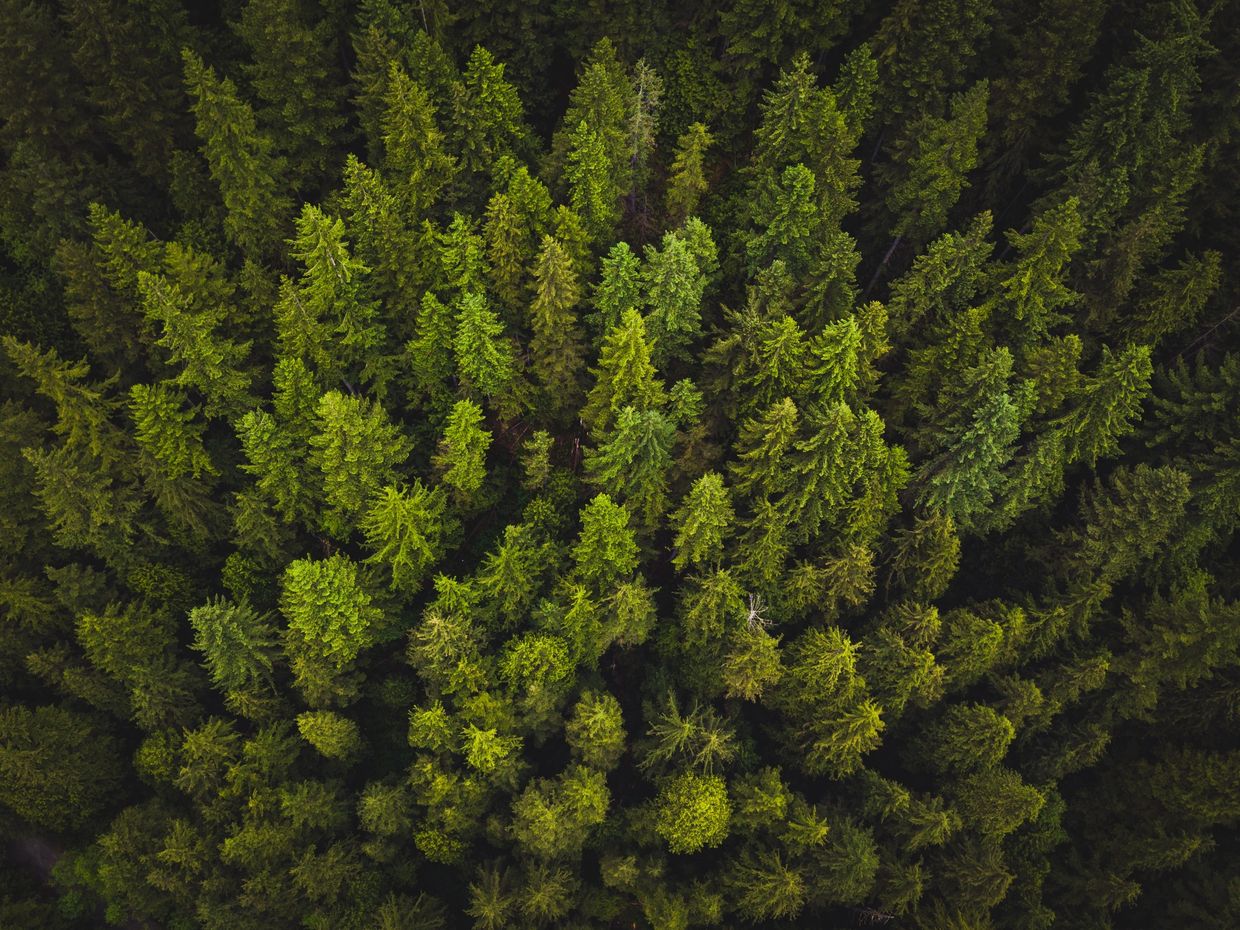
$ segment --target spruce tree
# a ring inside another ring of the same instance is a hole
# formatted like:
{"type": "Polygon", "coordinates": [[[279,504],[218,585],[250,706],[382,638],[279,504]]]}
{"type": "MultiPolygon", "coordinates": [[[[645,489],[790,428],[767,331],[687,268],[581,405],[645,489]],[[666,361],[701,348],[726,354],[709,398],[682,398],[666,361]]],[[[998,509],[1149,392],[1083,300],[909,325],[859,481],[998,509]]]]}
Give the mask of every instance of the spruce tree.
{"type": "Polygon", "coordinates": [[[272,253],[291,225],[292,205],[287,195],[286,166],[273,151],[273,140],[258,129],[253,111],[239,96],[235,85],[227,78],[222,79],[190,49],[182,51],[186,87],[193,100],[192,109],[203,151],[226,208],[225,229],[230,239],[242,249],[259,257],[272,253]]]}

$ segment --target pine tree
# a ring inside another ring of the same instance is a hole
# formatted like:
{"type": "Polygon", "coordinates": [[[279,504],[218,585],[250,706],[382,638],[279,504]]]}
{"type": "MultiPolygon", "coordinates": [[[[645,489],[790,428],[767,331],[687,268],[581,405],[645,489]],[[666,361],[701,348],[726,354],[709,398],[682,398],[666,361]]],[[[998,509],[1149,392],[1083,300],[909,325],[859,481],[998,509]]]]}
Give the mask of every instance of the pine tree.
{"type": "Polygon", "coordinates": [[[309,465],[321,475],[323,495],[328,511],[323,517],[323,526],[333,535],[344,538],[366,510],[371,499],[385,486],[393,483],[397,470],[408,457],[412,444],[399,428],[390,422],[382,407],[369,401],[331,391],[318,400],[316,434],[309,438],[309,465]]]}
{"type": "Polygon", "coordinates": [[[1208,251],[1199,256],[1189,254],[1177,267],[1160,271],[1149,283],[1148,291],[1139,297],[1134,313],[1124,321],[1121,330],[1124,336],[1138,343],[1155,347],[1160,340],[1173,333],[1180,332],[1196,320],[1219,285],[1220,277],[1220,256],[1218,252],[1208,251]]]}
{"type": "Polygon", "coordinates": [[[343,124],[345,78],[339,69],[334,24],[327,16],[314,23],[304,22],[300,5],[293,0],[248,0],[234,28],[251,53],[252,60],[244,66],[251,86],[264,105],[256,114],[272,131],[280,152],[287,160],[291,176],[299,187],[303,180],[317,179],[337,164],[343,124]]]}
{"type": "Polygon", "coordinates": [[[368,161],[378,164],[382,157],[382,130],[380,126],[391,65],[403,59],[414,42],[417,31],[411,11],[386,2],[367,2],[359,11],[356,30],[350,37],[355,64],[351,75],[355,92],[351,100],[356,110],[368,161]]]}
{"type": "Polygon", "coordinates": [[[180,85],[180,49],[189,37],[189,24],[185,10],[163,0],[150,0],[136,5],[97,0],[71,0],[64,12],[75,65],[81,74],[91,76],[88,93],[91,104],[102,112],[106,126],[143,175],[160,182],[167,179],[175,145],[187,136],[186,105],[180,85]]]}
{"type": "Polygon", "coordinates": [[[754,921],[791,918],[799,914],[806,901],[806,884],[803,875],[783,859],[778,851],[770,851],[757,857],[749,857],[732,865],[726,880],[736,888],[738,910],[748,919],[754,921]]]}
{"type": "Polygon", "coordinates": [[[157,324],[161,334],[156,343],[166,350],[170,364],[182,366],[172,383],[197,390],[206,400],[205,411],[208,416],[236,414],[252,403],[250,392],[251,377],[244,365],[252,343],[238,343],[219,332],[228,321],[224,306],[196,304],[165,276],[138,271],[137,286],[142,298],[142,307],[148,321],[157,324]]]}
{"type": "Polygon", "coordinates": [[[122,780],[118,741],[101,718],[55,705],[32,708],[15,704],[0,711],[0,796],[7,807],[29,822],[54,830],[81,827],[104,812],[122,780]]]}
{"type": "Polygon", "coordinates": [[[792,400],[786,397],[773,403],[757,418],[751,418],[742,423],[736,446],[736,461],[731,463],[734,479],[734,486],[740,494],[753,497],[766,497],[784,489],[790,479],[784,464],[787,454],[798,433],[800,426],[800,414],[792,400]]]}
{"type": "Polygon", "coordinates": [[[61,437],[65,450],[85,451],[106,462],[117,461],[123,454],[123,436],[109,418],[118,404],[103,394],[105,386],[83,383],[91,368],[85,360],[76,363],[63,362],[54,350],[40,351],[37,347],[6,336],[3,341],[5,351],[21,374],[35,382],[36,390],[55,405],[57,418],[52,430],[61,437]]]}
{"type": "Polygon", "coordinates": [[[1100,456],[1113,455],[1118,449],[1118,439],[1132,430],[1131,420],[1138,413],[1140,404],[1149,389],[1151,373],[1150,350],[1144,346],[1130,346],[1117,353],[1104,346],[1102,356],[1097,373],[1085,380],[1079,401],[1067,414],[1055,421],[1056,432],[1063,437],[1066,458],[1071,462],[1086,461],[1092,467],[1100,456]]]}
{"type": "Polygon", "coordinates": [[[445,140],[437,124],[433,104],[427,91],[412,80],[396,61],[389,66],[384,99],[384,111],[380,122],[384,154],[383,166],[407,220],[416,223],[429,213],[444,188],[452,182],[456,164],[455,159],[445,151],[445,140]]]}
{"type": "Polygon", "coordinates": [[[192,98],[197,134],[203,145],[203,152],[226,207],[225,230],[231,240],[243,250],[262,256],[273,252],[291,221],[292,205],[286,195],[285,164],[273,154],[273,140],[258,130],[253,112],[239,97],[235,85],[227,78],[221,79],[191,50],[182,51],[186,86],[192,98]]]}
{"type": "Polygon", "coordinates": [[[361,738],[356,722],[330,711],[313,711],[299,714],[296,719],[297,727],[303,738],[322,755],[329,759],[348,761],[356,757],[361,747],[361,738]]]}
{"type": "Polygon", "coordinates": [[[509,312],[513,322],[518,321],[526,295],[528,275],[532,267],[542,238],[550,228],[552,211],[550,195],[543,184],[530,176],[528,168],[509,158],[501,160],[496,172],[506,175],[506,187],[492,196],[486,208],[485,231],[488,272],[493,292],[509,312]]]}
{"type": "Polygon", "coordinates": [[[486,477],[485,458],[492,441],[491,433],[482,428],[483,414],[480,407],[468,400],[461,400],[454,405],[446,423],[433,463],[459,500],[467,502],[475,499],[486,477]]]}
{"type": "Polygon", "coordinates": [[[528,131],[524,124],[523,108],[515,88],[504,79],[504,64],[497,63],[486,49],[478,45],[472,52],[460,80],[452,85],[452,124],[457,132],[453,140],[462,167],[468,172],[485,173],[502,155],[520,150],[524,146],[528,131]]]}
{"type": "Polygon", "coordinates": [[[185,398],[180,393],[161,384],[151,385],[136,384],[130,390],[129,410],[134,424],[134,436],[139,446],[157,462],[163,476],[171,482],[187,476],[197,479],[219,473],[203,446],[202,435],[206,424],[196,417],[197,410],[185,410],[185,398]]]}
{"type": "Polygon", "coordinates": [[[653,360],[660,366],[686,356],[701,332],[701,302],[707,281],[691,244],[687,237],[674,233],[664,235],[661,249],[647,248],[645,265],[642,276],[649,308],[645,323],[650,336],[653,360]]]}
{"type": "Polygon", "coordinates": [[[671,462],[671,450],[674,437],[674,425],[659,410],[640,410],[627,405],[618,412],[614,428],[602,436],[598,447],[587,454],[586,465],[592,483],[615,493],[621,502],[629,506],[646,526],[653,527],[667,507],[667,475],[671,462]]]}
{"type": "Polygon", "coordinates": [[[571,133],[564,175],[569,188],[569,203],[573,211],[579,215],[591,242],[598,245],[611,239],[620,217],[619,200],[621,190],[616,186],[611,165],[608,160],[603,138],[583,120],[571,133]]]}
{"type": "Polygon", "coordinates": [[[630,575],[638,565],[638,547],[630,527],[630,515],[627,509],[614,501],[607,493],[600,493],[582,509],[580,534],[572,553],[578,575],[601,592],[607,590],[630,575]]]}
{"type": "Polygon", "coordinates": [[[960,386],[945,389],[921,430],[928,437],[924,445],[925,459],[917,477],[922,486],[917,501],[946,514],[962,527],[969,528],[977,515],[987,513],[1003,488],[1003,470],[1015,455],[1015,444],[1030,409],[1033,386],[1028,382],[1011,385],[1012,358],[1005,348],[989,352],[977,365],[959,374],[960,386]]]}
{"type": "Polygon", "coordinates": [[[815,179],[811,170],[801,163],[785,168],[776,187],[761,192],[753,207],[755,224],[759,230],[746,244],[750,274],[778,260],[783,262],[794,279],[802,279],[810,267],[814,241],[820,229],[820,215],[815,199],[815,179]]]}
{"type": "Polygon", "coordinates": [[[439,284],[426,225],[419,230],[408,223],[395,193],[378,173],[351,155],[346,158],[344,173],[344,218],[348,237],[355,245],[357,259],[371,270],[371,284],[376,294],[389,310],[386,318],[392,322],[393,334],[406,338],[411,335],[412,323],[417,313],[419,289],[439,284]]]}
{"type": "Polygon", "coordinates": [[[0,94],[8,103],[0,142],[6,154],[5,170],[0,173],[0,235],[18,263],[29,265],[42,263],[63,237],[84,232],[85,207],[91,202],[104,199],[119,178],[104,167],[81,80],[65,64],[71,61],[72,44],[58,27],[54,8],[13,2],[5,8],[7,28],[0,51],[0,94]]]}
{"type": "Polygon", "coordinates": [[[575,755],[586,765],[600,771],[608,771],[616,767],[625,750],[626,737],[621,706],[614,696],[608,692],[586,691],[576,705],[565,726],[566,738],[575,755]]]}
{"type": "Polygon", "coordinates": [[[673,524],[679,526],[674,545],[676,552],[672,562],[682,571],[688,564],[698,565],[705,562],[717,562],[723,553],[725,538],[735,517],[728,490],[718,472],[709,472],[696,480],[681,506],[671,517],[673,524]]]}
{"type": "Polygon", "coordinates": [[[627,310],[640,310],[643,304],[641,277],[641,262],[626,242],[620,241],[613,245],[601,263],[599,283],[594,287],[591,302],[596,311],[588,319],[594,332],[601,336],[606,334],[620,323],[627,310]]]}
{"type": "Polygon", "coordinates": [[[257,611],[245,602],[237,603],[215,598],[189,612],[189,623],[194,632],[193,648],[202,653],[213,682],[225,691],[237,691],[271,683],[278,642],[270,617],[257,611]]]}
{"type": "Polygon", "coordinates": [[[504,325],[489,307],[481,293],[466,293],[458,303],[456,325],[452,343],[458,371],[464,383],[485,397],[494,400],[502,396],[513,380],[515,363],[512,346],[504,336],[504,325]]]}
{"type": "Polygon", "coordinates": [[[450,403],[452,381],[456,368],[454,348],[454,322],[452,310],[443,304],[432,292],[427,291],[422,298],[414,326],[414,336],[405,345],[405,359],[410,371],[414,397],[429,398],[429,408],[437,410],[450,403]]]}
{"type": "Polygon", "coordinates": [[[983,50],[991,29],[994,6],[990,0],[967,0],[963,3],[941,0],[919,3],[914,0],[899,0],[887,13],[871,42],[871,50],[879,68],[880,111],[900,115],[940,109],[946,95],[959,87],[971,63],[983,50]]]}
{"type": "Polygon", "coordinates": [[[720,845],[727,836],[731,814],[731,805],[723,778],[716,775],[702,775],[686,772],[669,778],[661,787],[656,804],[655,830],[666,842],[671,853],[685,854],[720,845]]]}
{"type": "Polygon", "coordinates": [[[694,122],[677,140],[676,152],[671,164],[666,194],[666,210],[673,225],[681,223],[690,216],[696,213],[701,199],[709,186],[704,170],[705,154],[714,140],[704,123],[694,122]]]}
{"type": "Polygon", "coordinates": [[[351,665],[362,651],[375,643],[384,616],[359,582],[357,565],[346,556],[337,554],[322,560],[303,559],[291,563],[283,574],[279,608],[288,621],[288,648],[327,660],[339,669],[351,665]]]}
{"type": "Polygon", "coordinates": [[[612,427],[622,408],[654,409],[663,405],[667,395],[651,361],[652,349],[647,339],[644,321],[636,310],[625,310],[622,315],[619,324],[606,334],[600,352],[598,368],[592,371],[595,381],[581,414],[582,420],[592,435],[600,436],[612,427]]]}
{"type": "Polygon", "coordinates": [[[568,254],[554,237],[545,236],[534,272],[534,295],[530,305],[531,324],[534,334],[530,344],[533,374],[543,389],[545,397],[542,405],[550,418],[561,421],[580,406],[579,374],[583,363],[584,347],[577,323],[576,308],[582,297],[580,284],[568,254]]]}
{"type": "Polygon", "coordinates": [[[875,100],[879,83],[878,65],[874,58],[869,44],[862,44],[846,56],[832,90],[849,132],[855,141],[860,141],[875,112],[875,100]]]}
{"type": "Polygon", "coordinates": [[[411,487],[385,486],[372,498],[359,525],[374,554],[367,560],[387,565],[391,573],[391,587],[416,592],[428,569],[442,557],[451,526],[445,514],[446,496],[440,488],[429,489],[416,479],[411,487]]]}
{"type": "Polygon", "coordinates": [[[603,822],[611,800],[604,774],[583,766],[571,766],[555,780],[535,779],[513,801],[513,833],[521,849],[543,860],[577,856],[590,836],[592,829],[603,822]]]}
{"type": "Polygon", "coordinates": [[[798,164],[808,169],[814,180],[813,188],[823,227],[834,228],[857,205],[852,195],[859,184],[857,161],[849,156],[856,141],[848,126],[831,89],[817,87],[808,54],[799,53],[764,95],[761,104],[761,121],[755,132],[755,148],[752,165],[751,208],[772,203],[787,169],[798,164]]]}
{"type": "Polygon", "coordinates": [[[952,97],[949,118],[924,117],[910,125],[889,169],[887,208],[896,219],[893,231],[897,237],[906,237],[918,244],[927,242],[947,225],[948,215],[967,185],[966,176],[976,167],[979,140],[986,128],[989,87],[987,81],[980,81],[965,93],[952,97]]]}
{"type": "Polygon", "coordinates": [[[1064,284],[1071,260],[1079,248],[1082,226],[1076,198],[1071,198],[1037,216],[1030,232],[1022,234],[1011,230],[1006,236],[1019,257],[999,272],[995,294],[988,304],[1020,346],[1030,346],[1045,338],[1049,331],[1066,319],[1060,309],[1071,307],[1079,297],[1064,284]]]}
{"type": "Polygon", "coordinates": [[[629,144],[634,120],[638,110],[637,90],[616,54],[615,47],[609,38],[604,37],[595,44],[584,61],[581,77],[569,97],[569,105],[552,140],[548,161],[549,175],[558,181],[562,177],[566,180],[575,138],[583,122],[598,136],[599,171],[606,180],[601,183],[618,197],[632,188],[632,164],[629,144]]]}
{"type": "Polygon", "coordinates": [[[376,319],[377,308],[366,292],[366,276],[371,270],[351,255],[342,220],[325,215],[319,208],[306,204],[297,219],[297,237],[290,242],[292,255],[304,266],[304,272],[296,284],[284,287],[275,313],[281,353],[313,362],[324,382],[330,383],[353,374],[382,386],[389,375],[386,360],[379,350],[386,339],[385,327],[376,319]]]}

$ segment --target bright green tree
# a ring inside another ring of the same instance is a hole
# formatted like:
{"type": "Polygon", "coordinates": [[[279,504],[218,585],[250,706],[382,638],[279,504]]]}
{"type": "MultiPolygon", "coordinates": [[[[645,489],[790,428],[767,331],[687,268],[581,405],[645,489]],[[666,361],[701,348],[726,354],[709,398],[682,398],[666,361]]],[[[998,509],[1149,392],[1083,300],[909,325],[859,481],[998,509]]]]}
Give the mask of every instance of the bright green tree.
{"type": "Polygon", "coordinates": [[[324,526],[335,535],[344,536],[365,511],[370,500],[386,485],[392,484],[397,470],[408,457],[412,444],[397,426],[391,423],[381,406],[371,401],[330,390],[320,398],[316,412],[316,433],[308,440],[310,448],[308,464],[321,475],[324,501],[329,509],[323,518],[324,526]]]}
{"type": "Polygon", "coordinates": [[[486,455],[492,441],[490,432],[482,428],[484,417],[480,407],[468,400],[461,400],[452,407],[433,461],[446,483],[450,485],[457,499],[468,501],[476,496],[486,477],[486,455]]]}

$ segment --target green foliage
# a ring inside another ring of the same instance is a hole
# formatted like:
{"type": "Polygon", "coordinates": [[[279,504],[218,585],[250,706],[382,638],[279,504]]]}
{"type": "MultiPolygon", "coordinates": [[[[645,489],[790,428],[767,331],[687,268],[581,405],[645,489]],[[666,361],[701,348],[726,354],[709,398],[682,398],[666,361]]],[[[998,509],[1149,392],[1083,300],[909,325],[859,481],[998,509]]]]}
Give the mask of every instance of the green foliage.
{"type": "Polygon", "coordinates": [[[700,775],[687,772],[672,776],[661,787],[656,803],[655,814],[655,829],[673,853],[685,854],[720,845],[727,836],[732,810],[724,778],[716,775],[700,775]]]}
{"type": "Polygon", "coordinates": [[[192,50],[184,49],[183,54],[186,87],[192,98],[197,134],[203,145],[203,152],[226,208],[225,229],[231,240],[243,249],[260,254],[273,249],[291,218],[292,206],[284,190],[284,164],[273,152],[273,140],[258,130],[252,109],[238,95],[236,86],[227,78],[220,79],[192,50]]]}
{"type": "Polygon", "coordinates": [[[722,3],[237,0],[194,6],[174,0],[4,0],[0,47],[0,814],[5,838],[0,926],[150,926],[172,930],[829,926],[857,923],[1020,930],[1238,926],[1236,688],[1240,643],[1236,532],[1240,529],[1240,355],[1236,345],[1237,43],[1233,9],[1184,1],[732,0],[722,3]]]}
{"type": "Polygon", "coordinates": [[[448,419],[434,459],[435,466],[458,498],[466,502],[475,497],[486,476],[486,455],[492,441],[492,435],[482,428],[483,414],[480,407],[468,400],[461,400],[454,405],[448,419]]]}
{"type": "Polygon", "coordinates": [[[331,391],[319,398],[316,412],[317,432],[308,439],[310,450],[308,463],[321,474],[324,501],[329,509],[324,521],[326,527],[336,535],[343,536],[381,488],[393,480],[397,469],[408,456],[411,444],[396,426],[389,421],[382,407],[371,401],[331,391]]]}
{"type": "Polygon", "coordinates": [[[202,653],[213,682],[227,691],[237,691],[262,683],[270,683],[279,644],[270,617],[259,613],[245,602],[239,604],[217,598],[190,611],[189,621],[194,633],[193,648],[202,653]]]}
{"type": "Polygon", "coordinates": [[[584,693],[566,724],[566,737],[574,753],[586,765],[601,771],[614,770],[625,750],[626,736],[620,704],[613,695],[607,692],[590,692],[584,693]]]}
{"type": "Polygon", "coordinates": [[[428,489],[418,480],[411,487],[403,488],[387,485],[374,495],[360,524],[368,545],[374,552],[369,560],[388,566],[391,573],[391,586],[395,589],[416,590],[427,572],[442,556],[450,527],[445,512],[447,500],[441,488],[428,489]]]}
{"type": "Polygon", "coordinates": [[[9,706],[0,710],[0,771],[4,776],[0,784],[0,800],[18,816],[35,825],[55,831],[83,826],[105,810],[125,776],[119,758],[120,745],[103,721],[82,712],[52,705],[35,707],[9,706]]]}
{"type": "Polygon", "coordinates": [[[713,139],[706,126],[700,122],[695,122],[678,138],[676,151],[667,185],[666,200],[667,213],[673,223],[682,222],[697,211],[701,198],[709,187],[704,171],[705,153],[713,143],[713,139]]]}
{"type": "Polygon", "coordinates": [[[361,738],[355,722],[330,711],[318,711],[299,714],[296,719],[297,726],[302,738],[324,756],[334,760],[347,761],[356,755],[361,745],[361,738]]]}
{"type": "Polygon", "coordinates": [[[288,621],[292,647],[329,659],[339,668],[352,663],[361,651],[375,642],[383,612],[372,603],[370,595],[359,585],[357,565],[344,555],[336,554],[323,560],[298,560],[289,565],[283,575],[280,608],[288,621]]]}

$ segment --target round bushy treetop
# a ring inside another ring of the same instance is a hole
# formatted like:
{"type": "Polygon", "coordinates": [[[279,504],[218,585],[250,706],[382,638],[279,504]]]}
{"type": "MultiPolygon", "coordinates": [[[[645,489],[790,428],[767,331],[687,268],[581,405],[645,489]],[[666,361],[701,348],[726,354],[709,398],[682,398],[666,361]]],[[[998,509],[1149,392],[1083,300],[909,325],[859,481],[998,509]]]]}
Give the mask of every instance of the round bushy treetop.
{"type": "Polygon", "coordinates": [[[674,853],[693,853],[705,848],[718,846],[727,837],[731,807],[724,778],[715,775],[707,776],[686,772],[670,777],[664,784],[657,799],[655,829],[667,842],[669,850],[674,853]]]}
{"type": "Polygon", "coordinates": [[[361,651],[374,643],[376,627],[382,619],[382,612],[372,604],[370,595],[358,584],[358,566],[347,557],[338,553],[324,560],[299,560],[290,564],[284,574],[281,608],[289,622],[289,629],[310,651],[332,659],[340,667],[351,663],[361,651]]]}

